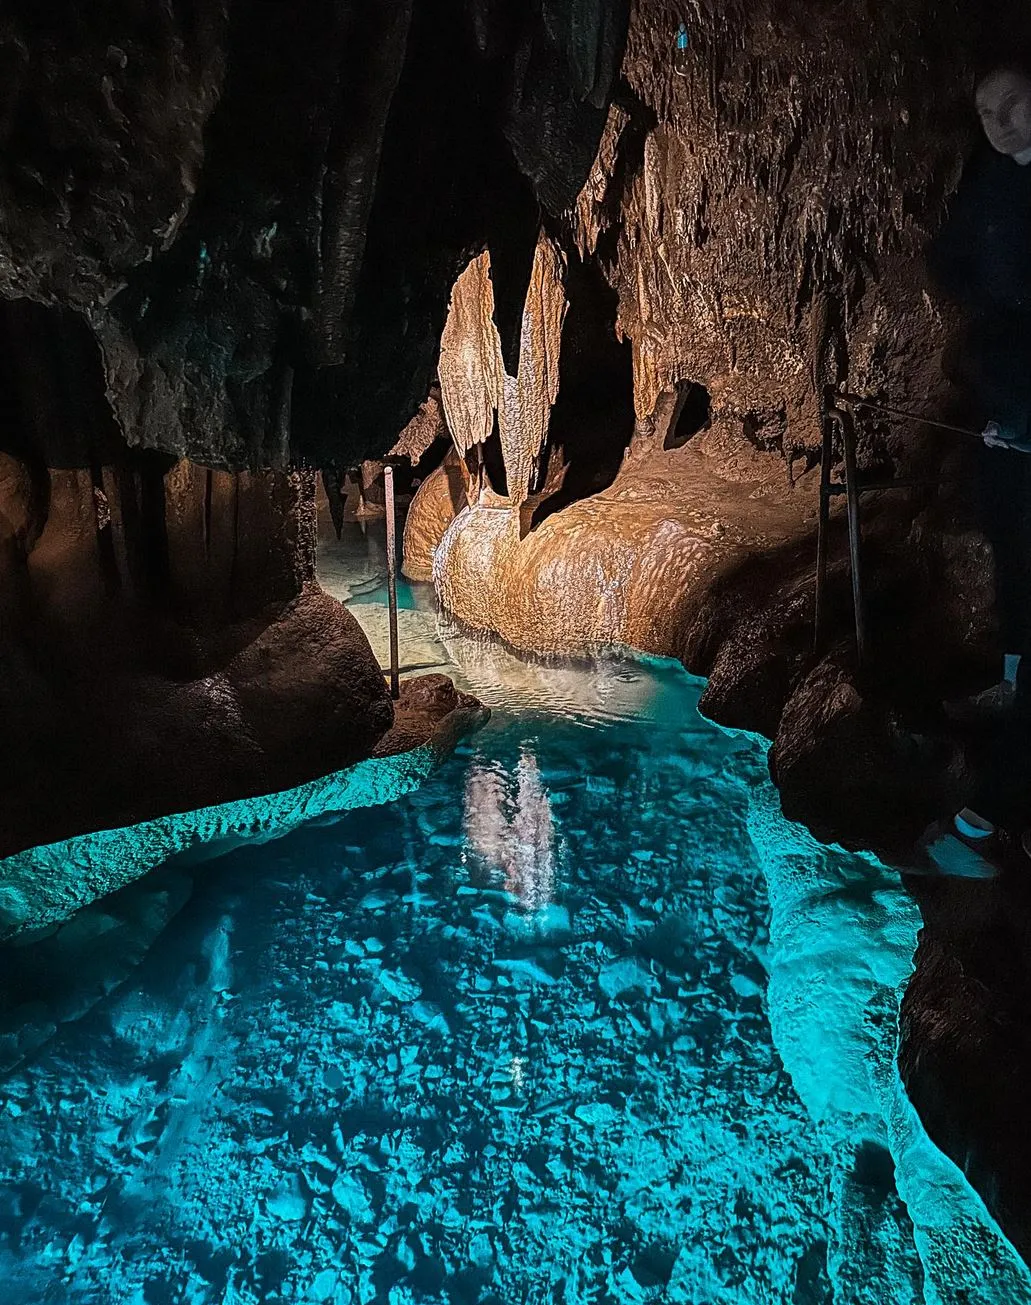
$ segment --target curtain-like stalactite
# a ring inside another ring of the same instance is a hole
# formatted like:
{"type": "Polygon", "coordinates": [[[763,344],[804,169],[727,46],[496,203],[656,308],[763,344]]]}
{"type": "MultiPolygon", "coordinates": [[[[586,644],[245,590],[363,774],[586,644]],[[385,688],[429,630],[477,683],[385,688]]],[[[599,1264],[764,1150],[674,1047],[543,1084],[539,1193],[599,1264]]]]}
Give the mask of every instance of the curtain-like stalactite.
{"type": "Polygon", "coordinates": [[[564,287],[565,260],[549,237],[540,235],[523,313],[517,375],[511,376],[505,370],[500,336],[495,322],[489,251],[472,260],[454,286],[447,324],[442,338],[439,368],[444,409],[457,450],[464,455],[490,437],[497,423],[504,460],[510,501],[517,506],[526,501],[547,436],[551,411],[558,394],[562,329],[568,307],[564,287]]]}

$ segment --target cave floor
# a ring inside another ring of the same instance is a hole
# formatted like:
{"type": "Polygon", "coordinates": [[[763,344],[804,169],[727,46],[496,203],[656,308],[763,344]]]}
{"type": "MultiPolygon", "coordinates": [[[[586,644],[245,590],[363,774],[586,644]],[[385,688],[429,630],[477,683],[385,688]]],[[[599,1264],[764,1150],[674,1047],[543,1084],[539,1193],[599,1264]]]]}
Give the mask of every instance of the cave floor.
{"type": "Polygon", "coordinates": [[[865,1305],[963,1299],[994,1305],[1031,1300],[1029,1277],[959,1172],[931,1146],[906,1100],[894,1065],[900,996],[910,975],[920,916],[894,875],[869,858],[823,848],[781,818],[759,739],[718,730],[696,712],[701,685],[670,663],[627,660],[575,667],[536,664],[445,633],[446,647],[472,684],[494,685],[492,722],[408,797],[238,851],[201,869],[170,867],[125,890],[92,922],[19,950],[14,970],[35,1000],[5,1015],[6,1074],[0,1090],[0,1269],[7,1301],[193,1303],[349,1302],[645,1301],[865,1305]],[[35,1055],[18,1067],[14,1044],[33,1021],[40,1034],[35,1055]]]}

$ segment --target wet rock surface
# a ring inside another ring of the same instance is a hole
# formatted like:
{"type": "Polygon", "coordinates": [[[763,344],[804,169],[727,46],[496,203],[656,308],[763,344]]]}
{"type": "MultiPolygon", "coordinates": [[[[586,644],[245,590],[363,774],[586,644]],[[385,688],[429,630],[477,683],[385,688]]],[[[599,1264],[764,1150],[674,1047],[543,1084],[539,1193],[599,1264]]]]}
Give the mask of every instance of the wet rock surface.
{"type": "Polygon", "coordinates": [[[490,712],[474,697],[457,689],[449,676],[438,673],[409,678],[402,682],[399,699],[394,703],[394,724],[377,745],[374,756],[389,757],[430,743],[443,757],[461,736],[486,723],[490,712]]]}
{"type": "Polygon", "coordinates": [[[112,828],[159,815],[284,789],[359,760],[371,752],[393,721],[389,694],[359,626],[341,606],[312,586],[290,604],[279,604],[236,626],[221,626],[209,643],[189,629],[111,620],[93,644],[79,643],[74,662],[54,659],[48,666],[53,679],[8,680],[7,692],[21,696],[21,709],[36,722],[49,706],[47,739],[9,763],[5,778],[0,854],[6,855],[37,843],[49,843],[92,829],[112,828]],[[137,648],[144,639],[153,648],[149,665],[140,666],[134,657],[113,662],[106,644],[113,631],[120,634],[126,647],[137,648]]]}
{"type": "Polygon", "coordinates": [[[907,885],[919,904],[924,923],[913,976],[904,1000],[900,1066],[909,1094],[935,1143],[961,1166],[1024,1259],[1031,1262],[1031,1151],[1025,1130],[1018,1126],[1031,1062],[1031,1026],[1028,1019],[1031,984],[1028,920],[1031,916],[1031,861],[1014,849],[1006,876],[992,881],[910,879],[907,885]]]}
{"type": "MultiPolygon", "coordinates": [[[[494,632],[514,647],[539,653],[570,655],[622,644],[674,658],[709,680],[702,706],[723,724],[765,733],[775,744],[772,761],[788,812],[826,837],[902,853],[933,818],[970,799],[978,784],[979,762],[943,719],[940,703],[968,675],[978,651],[988,665],[993,615],[983,596],[991,587],[991,568],[983,538],[959,523],[959,531],[912,526],[904,503],[870,498],[864,513],[865,592],[872,645],[871,665],[860,674],[849,641],[813,654],[816,489],[814,471],[790,488],[777,457],[756,455],[729,477],[719,441],[693,439],[677,450],[631,450],[611,488],[554,512],[527,531],[522,513],[496,495],[460,509],[429,558],[444,608],[470,628],[494,632]],[[897,625],[900,613],[915,612],[932,577],[951,587],[946,611],[897,625]]],[[[446,469],[433,473],[413,502],[406,527],[406,567],[425,575],[428,550],[451,503],[446,469]]],[[[843,518],[832,513],[828,628],[849,630],[852,614],[843,518]]]]}
{"type": "MultiPolygon", "coordinates": [[[[133,823],[72,836],[0,859],[0,939],[21,943],[59,927],[78,937],[76,921],[85,908],[84,929],[88,938],[95,921],[104,928],[104,900],[161,866],[183,869],[215,861],[240,846],[274,841],[307,822],[333,820],[346,811],[389,803],[419,784],[452,752],[460,739],[482,727],[490,714],[474,696],[457,691],[448,677],[436,675],[406,681],[395,707],[392,726],[374,745],[351,746],[350,756],[364,758],[338,770],[324,759],[315,779],[308,779],[308,764],[300,768],[300,778],[271,792],[264,786],[255,796],[232,797],[216,805],[200,805],[212,786],[212,767],[200,766],[197,807],[169,815],[160,801],[154,815],[139,817],[153,794],[141,785],[142,792],[127,814],[116,815],[133,823]]],[[[222,750],[212,747],[214,762],[222,759],[222,750]]]]}

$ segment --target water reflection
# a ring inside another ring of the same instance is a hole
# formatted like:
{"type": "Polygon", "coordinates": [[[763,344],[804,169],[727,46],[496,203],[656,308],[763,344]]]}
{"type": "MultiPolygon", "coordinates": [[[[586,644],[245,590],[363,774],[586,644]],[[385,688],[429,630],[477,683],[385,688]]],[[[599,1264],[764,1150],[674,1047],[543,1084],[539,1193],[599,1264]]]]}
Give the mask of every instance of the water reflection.
{"type": "Polygon", "coordinates": [[[469,769],[465,787],[464,830],[468,848],[492,877],[497,878],[527,913],[538,910],[552,901],[555,883],[555,830],[550,801],[533,748],[524,743],[514,773],[500,761],[476,757],[469,769]]]}
{"type": "Polygon", "coordinates": [[[673,664],[623,651],[576,662],[520,657],[499,642],[463,632],[441,617],[438,626],[438,636],[454,669],[455,681],[494,709],[567,717],[582,725],[603,726],[626,721],[666,724],[673,714],[684,716],[678,681],[663,672],[673,664]]]}

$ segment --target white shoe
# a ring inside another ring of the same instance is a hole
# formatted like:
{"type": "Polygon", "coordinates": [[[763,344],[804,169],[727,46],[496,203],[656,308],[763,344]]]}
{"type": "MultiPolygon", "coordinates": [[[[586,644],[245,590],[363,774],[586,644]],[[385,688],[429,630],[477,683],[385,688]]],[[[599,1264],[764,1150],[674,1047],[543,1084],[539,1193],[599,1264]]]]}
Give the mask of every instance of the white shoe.
{"type": "Polygon", "coordinates": [[[1005,680],[969,698],[944,703],[944,710],[950,719],[959,723],[973,723],[998,719],[1006,716],[1014,709],[1016,698],[1016,684],[1005,680]]]}
{"type": "Polygon", "coordinates": [[[956,832],[961,836],[969,841],[977,843],[991,838],[996,832],[994,824],[968,807],[965,807],[953,817],[953,824],[956,832]]]}

